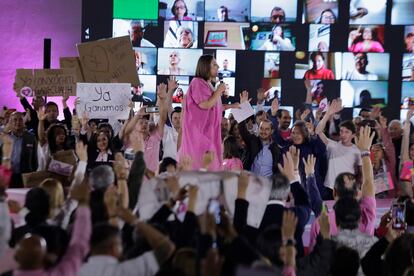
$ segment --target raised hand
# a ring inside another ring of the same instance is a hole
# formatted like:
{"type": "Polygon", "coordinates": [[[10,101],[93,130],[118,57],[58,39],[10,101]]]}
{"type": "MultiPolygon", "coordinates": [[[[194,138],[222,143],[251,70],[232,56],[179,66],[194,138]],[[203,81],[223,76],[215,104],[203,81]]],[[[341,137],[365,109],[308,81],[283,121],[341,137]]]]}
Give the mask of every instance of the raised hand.
{"type": "Polygon", "coordinates": [[[370,115],[371,119],[375,120],[379,117],[381,112],[381,108],[378,106],[374,106],[376,107],[373,107],[370,113],[370,115]]]}
{"type": "Polygon", "coordinates": [[[177,81],[175,76],[170,76],[167,81],[168,92],[170,93],[174,91],[178,88],[178,81],[177,81]]]}
{"type": "Polygon", "coordinates": [[[263,88],[259,88],[257,91],[257,103],[263,103],[265,100],[265,92],[263,88]]]}
{"type": "Polygon", "coordinates": [[[214,157],[214,152],[212,151],[208,151],[203,155],[202,160],[202,162],[203,168],[208,169],[212,162],[213,162],[215,155],[214,157]]]}
{"type": "Polygon", "coordinates": [[[109,216],[111,217],[115,216],[117,212],[118,196],[117,187],[114,185],[110,185],[107,189],[104,194],[104,203],[105,205],[109,216]]]}
{"type": "Polygon", "coordinates": [[[126,160],[122,154],[121,153],[117,153],[115,156],[115,161],[113,165],[113,168],[118,180],[126,180],[128,177],[129,173],[128,164],[126,160]]]}
{"type": "Polygon", "coordinates": [[[301,120],[304,121],[305,121],[305,120],[309,114],[311,112],[309,108],[308,108],[304,110],[301,115],[301,120]]]}
{"type": "Polygon", "coordinates": [[[328,215],[326,211],[323,211],[321,214],[320,218],[319,216],[320,232],[321,234],[324,239],[329,239],[330,237],[330,226],[329,219],[328,215]]]}
{"type": "Polygon", "coordinates": [[[138,222],[138,218],[135,215],[130,209],[118,207],[117,210],[117,216],[125,222],[130,225],[133,225],[137,223],[138,222]]]}
{"type": "Polygon", "coordinates": [[[271,112],[272,116],[276,116],[277,112],[279,109],[279,102],[277,97],[275,97],[272,102],[271,105],[271,112]]]}
{"type": "Polygon", "coordinates": [[[283,156],[283,166],[280,164],[278,164],[278,167],[281,173],[287,177],[290,182],[294,181],[296,178],[294,172],[295,168],[291,153],[289,152],[288,152],[284,155],[283,156]]]}
{"type": "Polygon", "coordinates": [[[249,182],[249,176],[248,172],[244,171],[242,171],[239,176],[238,179],[238,187],[237,198],[244,199],[246,198],[246,193],[249,182]]]}
{"type": "Polygon", "coordinates": [[[159,99],[163,101],[164,100],[167,98],[167,85],[164,83],[160,83],[157,87],[157,95],[159,99]]]}
{"type": "Polygon", "coordinates": [[[381,115],[380,114],[379,120],[380,126],[384,129],[388,128],[387,127],[387,118],[381,115]]]}
{"type": "Polygon", "coordinates": [[[293,162],[294,168],[294,170],[298,170],[299,163],[300,157],[300,149],[296,148],[296,146],[290,146],[289,149],[289,153],[291,154],[293,162]]]}
{"type": "Polygon", "coordinates": [[[330,116],[335,114],[339,112],[343,109],[342,102],[341,98],[337,99],[332,100],[332,101],[328,107],[327,115],[328,114],[330,116]]]}
{"type": "Polygon", "coordinates": [[[375,134],[373,131],[371,135],[371,127],[367,126],[365,127],[361,127],[360,129],[360,133],[359,137],[356,136],[355,138],[357,147],[361,150],[359,151],[369,151],[371,147],[375,134]]]}
{"type": "Polygon", "coordinates": [[[82,141],[78,141],[80,142],[76,143],[76,147],[75,151],[80,161],[84,161],[87,162],[88,158],[87,147],[89,146],[85,145],[82,141]]]}
{"type": "Polygon", "coordinates": [[[89,203],[90,193],[90,188],[89,184],[85,181],[83,183],[74,185],[71,187],[70,194],[70,198],[74,199],[74,200],[78,201],[79,204],[83,204],[86,205],[89,203]]]}
{"type": "Polygon", "coordinates": [[[47,117],[45,111],[45,107],[40,107],[38,111],[37,110],[38,120],[40,121],[44,121],[46,118],[47,117]]]}
{"type": "Polygon", "coordinates": [[[192,158],[189,156],[182,156],[180,159],[180,160],[177,167],[178,167],[179,171],[190,171],[192,170],[193,162],[192,158]]]}
{"type": "Polygon", "coordinates": [[[198,190],[199,190],[198,186],[194,185],[189,185],[187,193],[188,195],[188,210],[194,213],[198,195],[198,190]]]}
{"type": "Polygon", "coordinates": [[[309,176],[314,174],[315,170],[314,171],[316,161],[316,157],[313,155],[311,154],[307,156],[307,159],[303,158],[302,160],[304,164],[305,172],[306,176],[309,176]]]}
{"type": "Polygon", "coordinates": [[[240,103],[242,104],[248,102],[252,101],[251,100],[250,98],[249,100],[249,92],[247,90],[243,90],[240,94],[240,103]]]}
{"type": "Polygon", "coordinates": [[[281,229],[282,239],[284,242],[288,240],[293,240],[296,227],[298,220],[293,211],[284,211],[282,221],[282,225],[281,229]]]}

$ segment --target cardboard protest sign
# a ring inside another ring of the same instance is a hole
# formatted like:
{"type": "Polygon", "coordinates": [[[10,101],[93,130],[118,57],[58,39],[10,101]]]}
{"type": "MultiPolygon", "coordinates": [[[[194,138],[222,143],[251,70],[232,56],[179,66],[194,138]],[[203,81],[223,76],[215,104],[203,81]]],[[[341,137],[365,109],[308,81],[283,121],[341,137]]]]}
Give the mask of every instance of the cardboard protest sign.
{"type": "Polygon", "coordinates": [[[59,61],[61,70],[62,69],[71,68],[75,69],[76,77],[76,82],[84,82],[83,72],[82,71],[80,63],[79,57],[60,57],[59,61]]]}
{"type": "Polygon", "coordinates": [[[20,92],[24,96],[33,96],[30,90],[37,96],[63,96],[65,91],[72,96],[76,95],[76,74],[74,69],[68,69],[35,69],[33,74],[33,69],[17,69],[16,73],[14,89],[20,92]]]}
{"type": "Polygon", "coordinates": [[[77,83],[77,95],[79,98],[79,103],[76,107],[78,114],[88,113],[90,118],[103,119],[111,118],[112,119],[127,119],[130,111],[129,104],[131,96],[131,85],[128,83],[77,83]]]}
{"type": "Polygon", "coordinates": [[[32,97],[33,95],[32,82],[33,84],[33,70],[31,69],[17,69],[16,72],[14,87],[15,91],[19,92],[21,96],[28,97],[32,97]]]}
{"type": "Polygon", "coordinates": [[[85,82],[102,83],[118,82],[119,83],[130,83],[136,87],[139,83],[138,77],[136,71],[135,54],[133,50],[129,36],[115,38],[106,39],[79,44],[77,46],[85,82]]]}

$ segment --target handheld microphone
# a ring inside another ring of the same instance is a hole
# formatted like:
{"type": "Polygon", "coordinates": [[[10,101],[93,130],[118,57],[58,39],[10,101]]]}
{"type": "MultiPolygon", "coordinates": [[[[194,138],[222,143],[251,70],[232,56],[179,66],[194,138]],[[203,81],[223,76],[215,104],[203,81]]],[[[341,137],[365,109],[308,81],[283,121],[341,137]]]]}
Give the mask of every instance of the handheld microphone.
{"type": "Polygon", "coordinates": [[[218,78],[220,83],[223,83],[223,73],[218,73],[218,78]]]}

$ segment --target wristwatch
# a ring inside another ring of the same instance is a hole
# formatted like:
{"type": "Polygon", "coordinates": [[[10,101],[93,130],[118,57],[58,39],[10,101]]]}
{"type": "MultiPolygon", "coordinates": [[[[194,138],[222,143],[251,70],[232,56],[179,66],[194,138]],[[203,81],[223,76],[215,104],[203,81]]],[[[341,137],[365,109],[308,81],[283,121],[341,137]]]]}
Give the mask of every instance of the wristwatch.
{"type": "Polygon", "coordinates": [[[296,245],[296,241],[293,239],[288,239],[284,241],[283,240],[283,245],[286,246],[294,246],[296,245]]]}

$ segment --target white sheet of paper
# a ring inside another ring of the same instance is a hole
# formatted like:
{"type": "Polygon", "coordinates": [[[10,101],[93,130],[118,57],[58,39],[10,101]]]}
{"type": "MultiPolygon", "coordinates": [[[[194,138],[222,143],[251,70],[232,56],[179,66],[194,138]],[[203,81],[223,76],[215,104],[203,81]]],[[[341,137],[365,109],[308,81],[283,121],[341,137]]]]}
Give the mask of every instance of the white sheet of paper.
{"type": "Polygon", "coordinates": [[[245,120],[251,116],[254,115],[254,110],[250,104],[251,103],[245,102],[247,103],[240,104],[240,108],[237,108],[231,109],[231,113],[232,113],[236,121],[239,123],[245,120]]]}
{"type": "Polygon", "coordinates": [[[104,119],[112,118],[112,120],[117,119],[128,119],[130,109],[128,105],[131,97],[131,85],[128,83],[77,83],[77,96],[79,97],[80,101],[76,107],[78,114],[82,114],[86,111],[89,115],[89,118],[104,119]]]}

